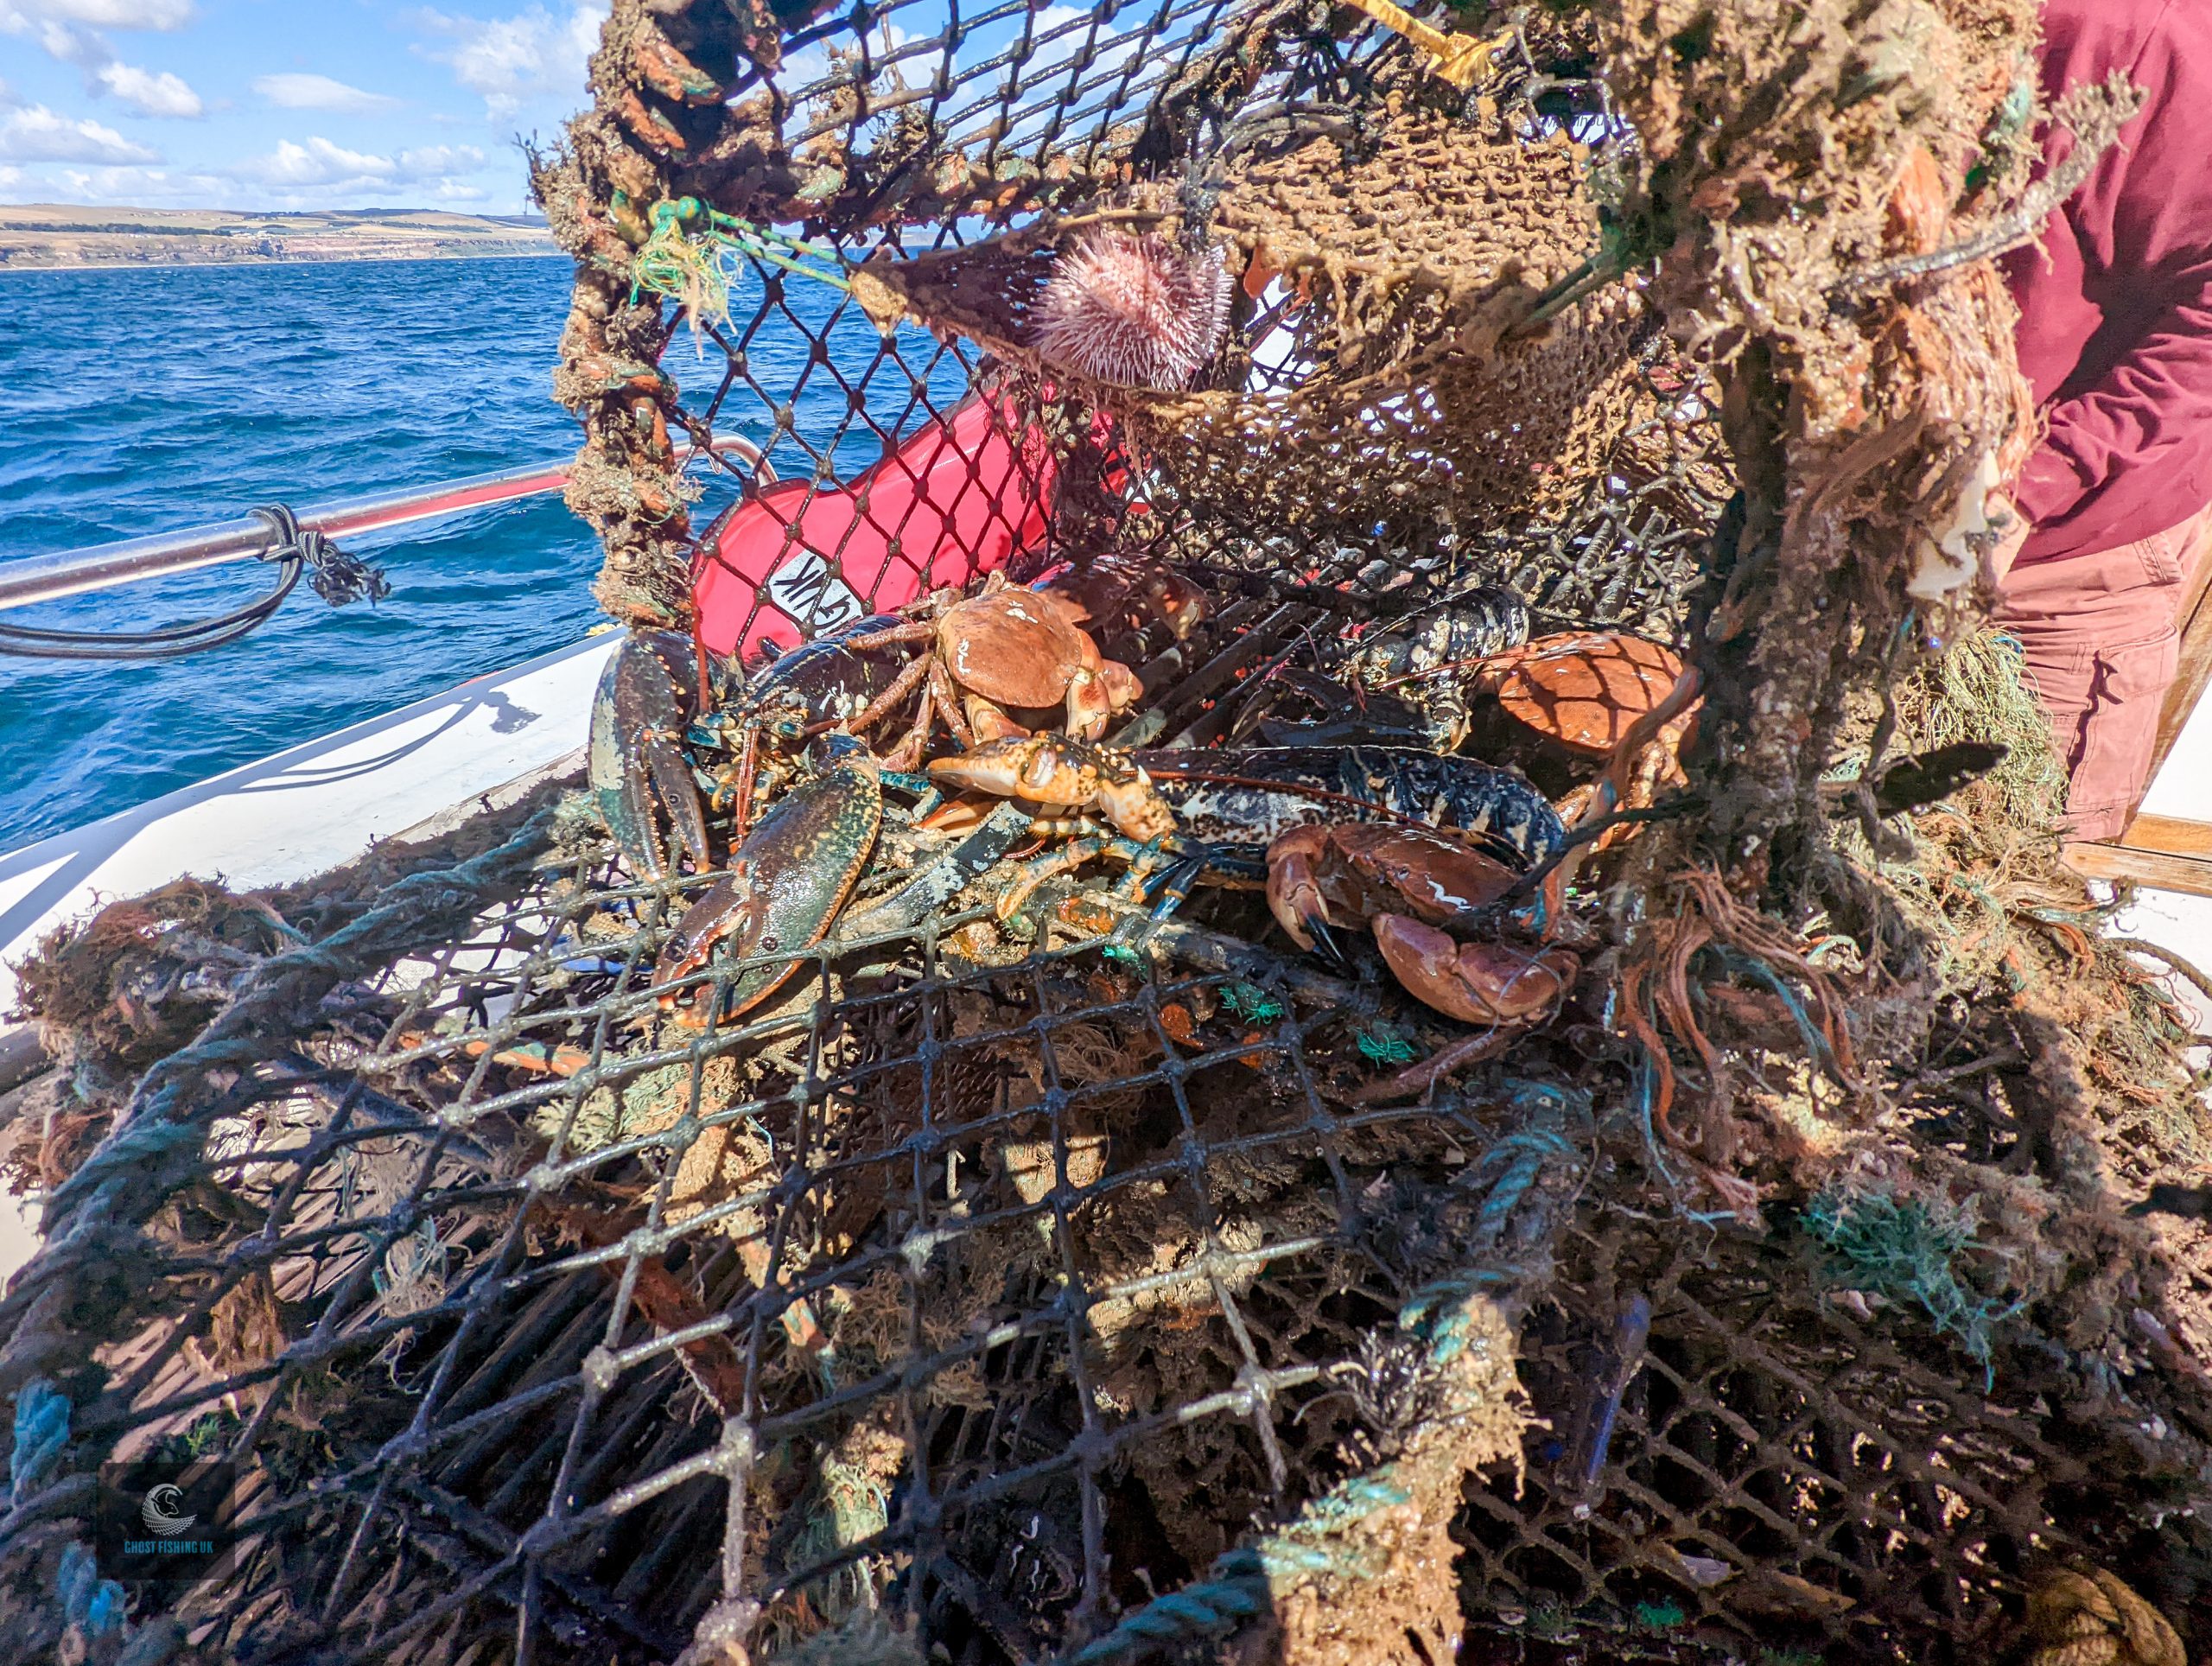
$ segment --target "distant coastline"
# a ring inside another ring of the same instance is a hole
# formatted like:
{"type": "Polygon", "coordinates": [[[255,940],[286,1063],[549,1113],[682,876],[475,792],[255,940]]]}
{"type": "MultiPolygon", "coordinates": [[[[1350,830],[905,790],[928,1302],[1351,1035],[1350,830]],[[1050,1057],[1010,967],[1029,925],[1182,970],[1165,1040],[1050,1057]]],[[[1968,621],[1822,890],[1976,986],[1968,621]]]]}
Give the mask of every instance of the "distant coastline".
{"type": "Polygon", "coordinates": [[[369,210],[254,213],[213,210],[157,210],[73,205],[0,205],[0,274],[15,271],[536,256],[559,252],[542,219],[531,216],[477,216],[433,210],[369,210]]]}

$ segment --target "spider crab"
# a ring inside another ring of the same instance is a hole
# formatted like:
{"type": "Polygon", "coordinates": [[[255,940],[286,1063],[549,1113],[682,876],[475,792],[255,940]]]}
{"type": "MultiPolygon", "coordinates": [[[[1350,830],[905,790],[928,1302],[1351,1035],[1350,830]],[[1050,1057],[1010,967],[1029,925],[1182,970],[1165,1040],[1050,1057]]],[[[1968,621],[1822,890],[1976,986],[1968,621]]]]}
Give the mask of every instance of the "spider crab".
{"type": "Polygon", "coordinates": [[[1579,957],[1560,946],[1528,947],[1476,934],[1490,923],[1492,909],[1522,877],[1512,869],[1440,830],[1376,823],[1299,827],[1274,840],[1268,853],[1267,901],[1276,919],[1300,946],[1345,958],[1334,933],[1365,925],[1401,987],[1431,1008],[1462,1021],[1494,1027],[1533,1022],[1550,1010],[1580,975],[1579,957]]]}
{"type": "Polygon", "coordinates": [[[928,614],[849,641],[861,652],[901,643],[924,649],[880,696],[849,722],[850,732],[859,733],[886,717],[918,688],[922,696],[912,728],[890,758],[895,768],[912,769],[925,754],[935,717],[941,716],[963,749],[1005,738],[1020,738],[1063,723],[1067,733],[1088,741],[1099,739],[1114,715],[1135,703],[1141,689],[1128,666],[1104,658],[1084,624],[1090,615],[1083,603],[1052,591],[1015,588],[995,573],[981,593],[963,600],[943,591],[923,606],[928,614]]]}

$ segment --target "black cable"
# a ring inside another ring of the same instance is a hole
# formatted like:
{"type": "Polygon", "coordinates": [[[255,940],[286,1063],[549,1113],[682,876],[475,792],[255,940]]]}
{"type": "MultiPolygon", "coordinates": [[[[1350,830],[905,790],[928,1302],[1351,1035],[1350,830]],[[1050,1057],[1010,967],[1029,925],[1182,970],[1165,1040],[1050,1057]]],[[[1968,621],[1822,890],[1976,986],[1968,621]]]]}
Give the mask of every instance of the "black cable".
{"type": "Polygon", "coordinates": [[[363,598],[373,602],[391,594],[389,583],[379,571],[341,550],[321,531],[302,529],[290,508],[278,503],[251,512],[268,525],[276,542],[255,558],[279,563],[279,575],[270,592],[229,613],[143,632],[103,633],[39,628],[0,621],[0,655],[50,659],[124,660],[177,658],[223,646],[243,638],[274,614],[306,573],[311,588],[327,604],[336,607],[363,598]]]}

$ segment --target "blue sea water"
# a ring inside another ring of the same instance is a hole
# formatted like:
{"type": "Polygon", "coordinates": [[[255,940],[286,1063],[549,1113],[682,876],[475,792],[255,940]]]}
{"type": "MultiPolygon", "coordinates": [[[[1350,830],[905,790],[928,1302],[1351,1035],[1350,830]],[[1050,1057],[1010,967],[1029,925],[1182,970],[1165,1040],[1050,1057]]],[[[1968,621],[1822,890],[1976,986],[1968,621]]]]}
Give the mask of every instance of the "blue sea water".
{"type": "MultiPolygon", "coordinates": [[[[298,506],[569,457],[580,432],[549,391],[571,273],[567,261],[552,258],[3,274],[0,288],[0,563],[238,516],[278,499],[298,506]]],[[[118,664],[0,659],[0,850],[72,827],[575,640],[600,620],[589,594],[599,552],[590,531],[550,494],[347,542],[385,568],[393,594],[379,605],[328,609],[302,585],[276,618],[239,644],[180,660],[118,664]]],[[[880,454],[865,423],[843,434],[849,385],[890,428],[908,429],[925,414],[874,329],[833,290],[797,283],[747,342],[747,364],[717,427],[767,442],[780,474],[810,474],[823,448],[847,474],[880,454]],[[809,363],[808,329],[827,332],[827,360],[809,363]],[[793,430],[776,436],[772,407],[789,402],[793,430]]],[[[82,628],[144,628],[236,607],[267,587],[270,569],[243,563],[14,612],[14,622],[82,628]]],[[[899,347],[948,404],[965,377],[956,359],[910,332],[899,347]]],[[[679,384],[710,390],[726,364],[711,343],[702,361],[680,334],[664,361],[679,384]]]]}

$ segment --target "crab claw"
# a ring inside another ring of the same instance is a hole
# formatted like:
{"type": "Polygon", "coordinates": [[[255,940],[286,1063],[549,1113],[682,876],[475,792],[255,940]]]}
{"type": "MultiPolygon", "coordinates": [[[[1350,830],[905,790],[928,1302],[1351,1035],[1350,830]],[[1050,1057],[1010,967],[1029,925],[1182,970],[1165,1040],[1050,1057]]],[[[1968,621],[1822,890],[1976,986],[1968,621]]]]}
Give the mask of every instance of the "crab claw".
{"type": "Polygon", "coordinates": [[[1125,836],[1145,843],[1168,837],[1178,830],[1173,811],[1141,768],[1135,768],[1128,779],[1103,779],[1096,793],[1097,804],[1117,831],[1125,836]]]}
{"type": "Polygon", "coordinates": [[[1293,830],[1276,839],[1268,852],[1265,895],[1269,909],[1288,936],[1301,948],[1310,951],[1325,943],[1330,957],[1342,964],[1344,955],[1329,931],[1318,866],[1328,843],[1328,828],[1314,825],[1293,830]]]}
{"type": "Polygon", "coordinates": [[[678,740],[694,716],[696,703],[687,691],[686,665],[693,649],[690,639],[675,633],[646,631],[628,636],[602,675],[594,702],[588,755],[589,781],[599,808],[632,872],[651,881],[668,877],[671,868],[664,823],[702,868],[709,861],[707,832],[698,791],[678,740]]]}
{"type": "Polygon", "coordinates": [[[1471,1024],[1497,1025],[1530,1021],[1545,1012],[1570,988],[1581,970],[1578,957],[1562,948],[1529,949],[1497,942],[1459,944],[1443,931],[1397,914],[1379,914],[1372,923],[1377,946],[1400,984],[1421,1002],[1445,1014],[1471,1024]]]}
{"type": "Polygon", "coordinates": [[[1084,792],[1078,767],[1065,757],[1065,749],[1049,737],[1010,736],[983,742],[968,753],[931,760],[927,767],[931,780],[951,791],[975,790],[1007,798],[1023,798],[1046,804],[1072,806],[1084,792]]]}
{"type": "Polygon", "coordinates": [[[974,790],[1066,809],[1097,808],[1127,837],[1147,843],[1170,836],[1177,828],[1173,811],[1144,773],[1121,754],[1066,737],[1046,734],[993,741],[958,756],[932,760],[927,768],[933,781],[950,791],[974,790]]]}
{"type": "Polygon", "coordinates": [[[1087,741],[1096,741],[1103,735],[1112,715],[1112,705],[1107,685],[1099,672],[1088,667],[1079,667],[1070,674],[1065,697],[1066,728],[1070,734],[1087,741]]]}

